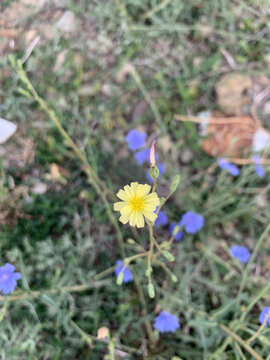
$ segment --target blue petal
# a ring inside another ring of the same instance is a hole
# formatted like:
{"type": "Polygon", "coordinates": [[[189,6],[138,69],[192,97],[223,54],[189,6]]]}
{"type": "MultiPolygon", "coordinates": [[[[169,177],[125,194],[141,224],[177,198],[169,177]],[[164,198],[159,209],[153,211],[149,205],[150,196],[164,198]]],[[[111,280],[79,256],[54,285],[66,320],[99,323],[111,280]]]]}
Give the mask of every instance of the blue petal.
{"type": "Polygon", "coordinates": [[[257,174],[259,178],[263,178],[264,174],[264,170],[262,166],[258,165],[256,166],[255,167],[255,171],[257,174]]]}
{"type": "MultiPolygon", "coordinates": [[[[259,320],[260,324],[264,324],[262,323],[264,322],[266,317],[270,311],[270,307],[265,307],[262,311],[259,317],[259,320]]],[[[268,319],[265,325],[266,327],[269,326],[270,326],[270,317],[268,317],[268,319]]]]}
{"type": "Polygon", "coordinates": [[[166,214],[164,213],[166,212],[160,211],[158,214],[158,216],[156,220],[155,219],[155,223],[154,225],[158,227],[163,226],[165,226],[168,222],[168,218],[166,214]]]}
{"type": "Polygon", "coordinates": [[[238,176],[240,174],[240,170],[239,169],[236,165],[229,163],[227,163],[226,159],[221,158],[219,159],[218,160],[218,164],[221,169],[228,171],[231,175],[236,176],[238,176]]]}
{"type": "Polygon", "coordinates": [[[139,164],[137,165],[142,165],[145,161],[149,159],[150,155],[150,149],[144,149],[140,151],[139,151],[136,153],[135,153],[134,157],[136,161],[139,164]]]}
{"type": "MultiPolygon", "coordinates": [[[[132,281],[133,280],[133,276],[130,270],[127,266],[123,272],[123,283],[127,283],[132,281]]],[[[116,277],[118,277],[124,266],[124,262],[121,260],[117,260],[116,262],[116,266],[115,273],[116,277]]]]}
{"type": "Polygon", "coordinates": [[[177,317],[167,312],[163,311],[156,317],[154,324],[154,328],[158,330],[158,331],[162,333],[169,332],[175,332],[180,326],[179,321],[177,317]]]}
{"type": "Polygon", "coordinates": [[[191,211],[187,211],[182,217],[179,223],[179,225],[185,227],[186,232],[190,234],[194,234],[198,232],[204,225],[204,219],[202,216],[191,211]]]}
{"type": "Polygon", "coordinates": [[[246,247],[237,245],[235,245],[230,248],[230,252],[231,256],[239,260],[243,263],[249,262],[248,261],[251,255],[249,251],[246,247]]]}
{"type": "Polygon", "coordinates": [[[134,151],[144,146],[145,145],[146,135],[144,132],[139,132],[135,129],[134,129],[130,131],[129,132],[125,138],[129,145],[130,150],[134,151]]]}

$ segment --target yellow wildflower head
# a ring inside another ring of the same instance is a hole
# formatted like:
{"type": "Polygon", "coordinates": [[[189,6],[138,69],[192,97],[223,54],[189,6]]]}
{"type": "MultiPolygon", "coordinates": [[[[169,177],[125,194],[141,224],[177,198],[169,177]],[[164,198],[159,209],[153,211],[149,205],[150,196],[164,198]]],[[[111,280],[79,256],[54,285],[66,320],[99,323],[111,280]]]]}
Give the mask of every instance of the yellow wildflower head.
{"type": "Polygon", "coordinates": [[[144,227],[144,217],[152,222],[156,220],[157,216],[155,212],[156,207],[160,205],[160,201],[157,193],[149,193],[151,189],[150,185],[144,184],[138,184],[138,182],[133,182],[130,186],[126,185],[123,190],[121,189],[116,195],[121,201],[114,204],[114,211],[120,211],[121,217],[120,215],[119,221],[125,224],[129,222],[130,226],[136,226],[139,228],[144,227]]]}

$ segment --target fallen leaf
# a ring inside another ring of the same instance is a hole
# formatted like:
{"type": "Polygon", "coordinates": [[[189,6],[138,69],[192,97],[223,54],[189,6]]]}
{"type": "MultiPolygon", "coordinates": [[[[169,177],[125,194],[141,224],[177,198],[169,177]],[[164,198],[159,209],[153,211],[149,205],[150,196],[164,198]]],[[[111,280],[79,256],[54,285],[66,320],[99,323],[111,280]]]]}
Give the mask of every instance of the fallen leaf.
{"type": "Polygon", "coordinates": [[[230,73],[222,76],[216,85],[215,88],[217,96],[217,101],[220,108],[226,115],[239,115],[244,114],[248,112],[248,108],[251,103],[252,97],[251,97],[253,83],[249,76],[239,73],[230,73]]]}
{"type": "Polygon", "coordinates": [[[228,156],[239,157],[249,152],[253,142],[253,139],[257,129],[257,125],[254,121],[251,116],[247,115],[236,117],[216,117],[212,115],[208,120],[207,135],[206,139],[202,141],[201,147],[205,152],[214,157],[226,157],[228,156]]]}

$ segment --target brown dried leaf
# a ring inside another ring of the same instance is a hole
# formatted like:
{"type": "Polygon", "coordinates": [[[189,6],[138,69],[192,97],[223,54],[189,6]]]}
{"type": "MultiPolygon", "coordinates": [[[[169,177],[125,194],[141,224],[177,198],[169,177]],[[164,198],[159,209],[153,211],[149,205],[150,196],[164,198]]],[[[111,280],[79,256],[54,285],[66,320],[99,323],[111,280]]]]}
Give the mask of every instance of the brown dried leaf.
{"type": "Polygon", "coordinates": [[[204,151],[215,158],[219,156],[224,157],[228,156],[239,157],[249,152],[257,126],[251,117],[247,115],[245,116],[233,117],[224,118],[212,116],[209,119],[209,124],[207,130],[208,135],[206,139],[202,142],[201,146],[204,151]],[[219,120],[223,120],[221,124],[218,123],[219,120]],[[224,122],[227,118],[228,123],[224,122]],[[211,123],[212,120],[215,123],[211,123]]]}
{"type": "Polygon", "coordinates": [[[249,76],[238,73],[225,74],[227,75],[222,76],[216,85],[215,89],[217,94],[217,98],[218,104],[224,113],[228,115],[240,115],[248,112],[247,109],[250,104],[251,104],[252,82],[251,78],[249,76]]]}

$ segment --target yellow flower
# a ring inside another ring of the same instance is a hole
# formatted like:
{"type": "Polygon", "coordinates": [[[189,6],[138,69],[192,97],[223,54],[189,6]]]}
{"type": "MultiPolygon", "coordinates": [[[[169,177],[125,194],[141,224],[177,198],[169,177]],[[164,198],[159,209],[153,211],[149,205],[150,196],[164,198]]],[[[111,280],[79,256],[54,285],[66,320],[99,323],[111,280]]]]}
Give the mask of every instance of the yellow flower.
{"type": "Polygon", "coordinates": [[[138,182],[134,182],[129,185],[125,185],[124,190],[120,190],[116,195],[122,201],[114,204],[114,211],[120,211],[121,217],[120,215],[119,221],[125,224],[129,222],[130,226],[136,226],[139,228],[144,227],[144,217],[152,222],[156,220],[157,216],[154,211],[159,204],[160,206],[160,201],[156,192],[149,194],[151,187],[146,184],[138,184],[138,182]]]}

